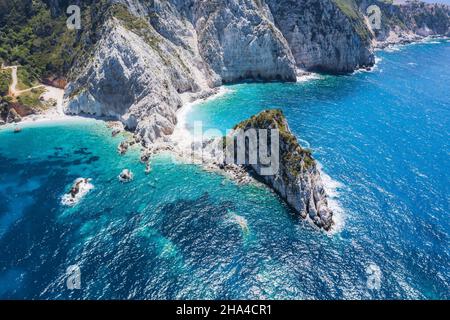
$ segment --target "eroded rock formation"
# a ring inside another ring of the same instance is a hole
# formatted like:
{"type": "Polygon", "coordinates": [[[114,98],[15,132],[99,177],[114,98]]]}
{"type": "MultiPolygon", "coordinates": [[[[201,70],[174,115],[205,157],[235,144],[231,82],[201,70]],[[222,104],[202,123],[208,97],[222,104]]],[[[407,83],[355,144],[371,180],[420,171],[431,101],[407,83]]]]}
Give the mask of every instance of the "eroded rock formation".
{"type": "Polygon", "coordinates": [[[365,15],[369,2],[349,0],[170,0],[166,1],[118,0],[104,0],[101,5],[102,17],[97,19],[95,44],[86,44],[91,54],[72,68],[71,81],[66,90],[67,103],[65,111],[70,114],[87,114],[121,121],[127,129],[136,133],[137,139],[147,146],[172,134],[177,123],[176,112],[184,103],[214,93],[213,89],[222,84],[246,79],[294,81],[300,70],[310,70],[334,73],[347,73],[359,68],[370,68],[374,63],[373,49],[377,46],[419,37],[423,35],[448,35],[450,20],[448,6],[413,4],[398,6],[375,0],[382,10],[382,29],[372,30],[365,15]]]}

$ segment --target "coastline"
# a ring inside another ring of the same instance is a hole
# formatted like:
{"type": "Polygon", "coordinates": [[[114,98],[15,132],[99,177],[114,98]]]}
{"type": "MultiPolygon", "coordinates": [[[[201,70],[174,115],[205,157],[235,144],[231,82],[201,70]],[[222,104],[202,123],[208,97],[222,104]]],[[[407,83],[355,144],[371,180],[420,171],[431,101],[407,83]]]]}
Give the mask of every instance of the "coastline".
{"type": "MultiPolygon", "coordinates": [[[[63,110],[64,104],[64,90],[46,85],[44,85],[46,91],[41,95],[45,101],[52,99],[57,101],[57,105],[39,114],[33,114],[22,118],[21,122],[13,123],[8,123],[1,127],[8,128],[18,126],[29,126],[30,124],[45,123],[54,123],[78,121],[95,120],[104,120],[100,118],[80,116],[81,115],[74,116],[65,114],[63,110]]],[[[182,96],[183,105],[176,113],[178,122],[170,138],[172,142],[180,142],[186,140],[186,136],[193,138],[192,134],[187,130],[186,125],[187,116],[194,106],[203,103],[219,98],[233,91],[225,86],[221,86],[212,90],[212,94],[206,97],[193,98],[193,101],[188,101],[194,97],[191,95],[182,96]]],[[[420,44],[438,44],[440,39],[450,41],[450,38],[445,36],[429,36],[419,39],[398,39],[397,42],[379,42],[374,49],[375,52],[380,51],[393,52],[401,50],[405,46],[420,44]]],[[[302,83],[311,81],[321,79],[321,74],[310,72],[297,76],[297,83],[302,83]]],[[[354,71],[349,75],[354,75],[363,72],[374,72],[378,70],[378,63],[382,61],[380,57],[375,57],[375,63],[371,70],[359,69],[354,71]]]]}
{"type": "MultiPolygon", "coordinates": [[[[187,136],[185,135],[192,137],[192,135],[187,128],[187,122],[186,124],[188,114],[191,112],[193,107],[199,104],[208,102],[217,99],[226,95],[234,92],[235,91],[223,85],[218,87],[216,92],[209,96],[205,98],[200,98],[193,101],[184,103],[182,107],[177,111],[177,124],[174,133],[169,137],[176,142],[180,142],[181,138],[187,136]]],[[[317,73],[309,72],[297,76],[297,83],[302,83],[314,80],[318,80],[321,79],[321,75],[317,73]]]]}
{"type": "MultiPolygon", "coordinates": [[[[340,194],[340,190],[345,188],[345,185],[338,181],[334,179],[324,171],[323,166],[316,158],[317,168],[321,176],[323,185],[327,195],[327,199],[329,208],[333,211],[333,218],[334,224],[330,231],[326,232],[326,234],[332,235],[336,234],[340,232],[344,229],[345,225],[345,210],[342,206],[339,200],[340,194]]],[[[314,223],[311,221],[312,225],[314,223]]]]}
{"type": "Polygon", "coordinates": [[[63,110],[64,106],[64,90],[54,87],[46,85],[42,85],[46,90],[41,96],[42,101],[49,103],[52,101],[56,104],[41,113],[33,114],[23,117],[20,122],[16,122],[8,123],[1,127],[0,128],[8,129],[14,127],[27,127],[31,126],[35,124],[47,124],[67,122],[78,122],[85,121],[89,118],[78,116],[70,116],[65,114],[63,110]]]}
{"type": "MultiPolygon", "coordinates": [[[[235,91],[225,86],[221,86],[204,94],[200,93],[197,97],[187,94],[181,98],[185,101],[182,106],[176,113],[178,122],[172,135],[169,136],[169,143],[175,146],[177,149],[168,153],[175,155],[178,160],[183,163],[195,163],[195,159],[192,157],[190,147],[194,137],[187,127],[187,119],[194,106],[220,98],[235,91]],[[190,98],[194,101],[187,102],[190,98]]],[[[80,116],[70,116],[63,113],[63,101],[61,96],[56,107],[52,108],[41,114],[24,117],[22,121],[16,124],[6,124],[5,128],[17,125],[29,126],[35,124],[42,124],[46,123],[50,124],[57,123],[95,121],[103,122],[103,119],[99,119],[80,116]]],[[[321,164],[317,161],[318,165],[318,169],[322,177],[325,189],[328,195],[329,205],[335,215],[334,225],[330,231],[325,234],[332,235],[338,233],[343,230],[345,222],[344,210],[339,203],[339,193],[338,189],[345,187],[340,182],[335,180],[325,173],[321,164]]],[[[202,166],[205,171],[217,173],[239,183],[242,177],[239,172],[230,172],[219,170],[214,166],[204,162],[202,166]]],[[[297,79],[297,83],[303,83],[308,81],[321,79],[321,75],[316,73],[301,74],[297,79]]],[[[402,47],[408,45],[420,44],[431,42],[437,39],[428,37],[421,40],[422,41],[394,45],[402,47]]],[[[373,72],[377,70],[377,65],[382,59],[376,57],[376,62],[372,70],[368,71],[362,69],[354,71],[351,75],[361,72],[373,72]]],[[[55,92],[50,92],[44,100],[55,99],[55,92]]],[[[246,179],[243,183],[259,184],[251,179],[246,179]]],[[[379,50],[387,50],[391,47],[387,47],[379,50]]],[[[53,89],[63,91],[62,89],[53,88],[53,89]]],[[[449,38],[439,38],[445,40],[449,38]]],[[[45,96],[47,92],[42,95],[45,96]]]]}
{"type": "MultiPolygon", "coordinates": [[[[199,104],[217,99],[234,91],[222,86],[216,93],[206,98],[187,103],[177,112],[177,117],[178,123],[174,132],[170,137],[173,149],[166,151],[176,163],[191,164],[198,164],[204,171],[220,175],[238,184],[249,185],[262,188],[267,188],[276,194],[276,191],[255,179],[246,172],[237,167],[231,166],[227,169],[220,168],[214,163],[214,159],[209,159],[205,162],[204,157],[200,156],[192,149],[193,135],[189,130],[187,126],[187,118],[193,107],[199,104]]],[[[339,233],[344,229],[345,219],[345,211],[339,201],[340,189],[345,188],[342,183],[332,178],[324,171],[321,162],[317,161],[317,168],[322,178],[323,185],[328,196],[328,204],[333,213],[333,219],[334,223],[330,230],[324,232],[327,236],[332,236],[339,233]]],[[[321,79],[321,74],[309,73],[299,77],[297,82],[301,83],[313,80],[321,79]]],[[[316,226],[311,218],[304,219],[314,227],[316,226]]],[[[280,199],[281,203],[284,200],[280,199]]]]}
{"type": "Polygon", "coordinates": [[[422,44],[438,44],[442,41],[446,39],[447,43],[450,39],[450,37],[446,36],[426,36],[426,37],[411,39],[399,39],[396,41],[384,41],[378,42],[373,51],[382,51],[393,52],[401,50],[401,48],[411,45],[422,44]]]}
{"type": "Polygon", "coordinates": [[[227,94],[234,92],[234,91],[224,86],[220,86],[215,93],[205,98],[200,98],[193,101],[184,103],[182,107],[178,110],[176,114],[177,118],[177,124],[174,131],[170,137],[170,141],[178,145],[183,146],[188,146],[192,141],[193,137],[191,133],[187,127],[187,115],[191,112],[193,107],[200,104],[217,99],[226,95],[227,94]]]}

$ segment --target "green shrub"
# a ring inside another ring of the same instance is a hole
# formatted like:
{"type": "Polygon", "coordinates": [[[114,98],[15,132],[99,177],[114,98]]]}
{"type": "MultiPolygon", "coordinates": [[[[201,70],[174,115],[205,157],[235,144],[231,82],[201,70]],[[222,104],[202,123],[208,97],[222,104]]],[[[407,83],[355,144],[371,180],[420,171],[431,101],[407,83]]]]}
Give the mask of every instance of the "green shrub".
{"type": "Polygon", "coordinates": [[[23,84],[29,85],[36,79],[40,79],[51,76],[66,77],[76,58],[83,61],[82,56],[88,54],[92,45],[96,40],[95,36],[104,11],[99,9],[107,2],[103,0],[86,0],[81,2],[82,12],[82,30],[76,31],[68,29],[66,25],[67,16],[64,11],[70,3],[65,0],[56,1],[36,0],[0,0],[0,59],[9,65],[19,64],[25,67],[30,77],[26,80],[22,78],[23,84]],[[49,6],[52,5],[52,11],[49,6]]]}
{"type": "Polygon", "coordinates": [[[0,70],[0,98],[1,96],[5,96],[8,94],[10,85],[12,80],[11,72],[8,68],[8,70],[0,70]]]}
{"type": "Polygon", "coordinates": [[[43,106],[42,102],[40,101],[40,97],[45,91],[45,89],[41,88],[37,88],[29,91],[20,95],[17,99],[17,100],[21,105],[32,108],[42,108],[43,106]]]}
{"type": "Polygon", "coordinates": [[[19,67],[17,71],[17,76],[18,80],[17,87],[16,85],[17,90],[24,90],[38,85],[38,84],[34,76],[29,73],[31,72],[26,69],[28,68],[23,67],[19,67]]]}

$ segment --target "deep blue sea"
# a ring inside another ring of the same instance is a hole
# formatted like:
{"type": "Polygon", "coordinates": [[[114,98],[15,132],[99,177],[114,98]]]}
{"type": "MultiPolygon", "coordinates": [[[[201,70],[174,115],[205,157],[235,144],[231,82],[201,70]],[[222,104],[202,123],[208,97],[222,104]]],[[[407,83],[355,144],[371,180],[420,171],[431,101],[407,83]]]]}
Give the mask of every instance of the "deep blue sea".
{"type": "Polygon", "coordinates": [[[444,40],[406,46],[391,52],[377,52],[379,63],[373,72],[360,72],[347,76],[317,76],[312,80],[291,84],[234,84],[224,96],[195,106],[188,117],[188,126],[201,119],[205,128],[229,129],[236,123],[266,108],[280,108],[284,110],[291,128],[303,144],[310,147],[337,189],[335,195],[340,209],[338,230],[331,235],[319,231],[310,224],[295,217],[273,192],[261,186],[240,186],[220,175],[204,171],[198,166],[172,162],[169,155],[162,155],[153,160],[153,171],[148,177],[139,161],[139,148],[122,157],[117,154],[116,147],[123,137],[111,138],[110,130],[100,121],[32,124],[16,135],[10,128],[0,128],[0,298],[15,299],[340,299],[348,298],[387,299],[413,298],[424,299],[450,299],[450,42],[444,40]],[[92,178],[93,189],[77,206],[70,208],[61,205],[61,198],[77,177],[92,178]],[[81,270],[81,290],[69,290],[66,285],[66,268],[76,264],[81,270]],[[135,179],[129,184],[121,184],[116,177],[124,167],[135,172],[135,179]]]}

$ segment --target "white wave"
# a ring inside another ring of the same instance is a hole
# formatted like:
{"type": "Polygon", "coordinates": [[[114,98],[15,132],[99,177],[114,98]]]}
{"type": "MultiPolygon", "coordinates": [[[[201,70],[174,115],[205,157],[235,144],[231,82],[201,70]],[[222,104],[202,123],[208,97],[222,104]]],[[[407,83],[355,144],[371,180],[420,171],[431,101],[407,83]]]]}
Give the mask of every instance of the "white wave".
{"type": "Polygon", "coordinates": [[[375,58],[375,62],[373,66],[368,70],[364,69],[366,68],[361,68],[356,70],[351,74],[354,75],[361,73],[369,73],[373,72],[378,71],[379,67],[379,63],[383,60],[381,57],[376,56],[375,58]]]}
{"type": "Polygon", "coordinates": [[[338,200],[340,195],[339,190],[344,188],[344,185],[340,182],[333,179],[327,174],[323,171],[323,167],[317,160],[317,167],[321,175],[322,181],[326,192],[328,196],[328,203],[329,207],[333,212],[333,218],[334,224],[330,233],[334,234],[338,233],[343,230],[345,223],[345,213],[344,209],[338,200]]]}
{"type": "Polygon", "coordinates": [[[70,193],[65,194],[62,198],[61,200],[61,204],[65,206],[74,206],[79,203],[80,200],[90,191],[94,188],[93,184],[90,183],[92,179],[77,178],[74,183],[73,186],[78,185],[79,190],[75,196],[74,196],[70,193]]]}
{"type": "Polygon", "coordinates": [[[310,147],[310,143],[307,141],[303,139],[298,138],[298,141],[302,147],[307,148],[309,149],[310,147]]]}
{"type": "Polygon", "coordinates": [[[391,45],[387,47],[384,50],[387,52],[397,52],[402,50],[401,46],[399,45],[391,45]]]}
{"type": "Polygon", "coordinates": [[[242,230],[244,233],[248,233],[249,231],[248,222],[246,218],[237,214],[233,212],[230,212],[229,215],[231,221],[239,225],[242,230]]]}
{"type": "Polygon", "coordinates": [[[320,75],[316,73],[309,73],[311,74],[302,75],[297,77],[297,81],[298,83],[307,82],[313,80],[321,79],[321,75],[320,75]]]}

